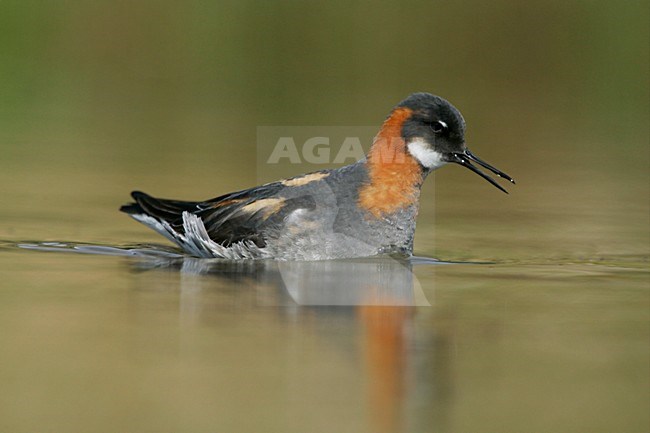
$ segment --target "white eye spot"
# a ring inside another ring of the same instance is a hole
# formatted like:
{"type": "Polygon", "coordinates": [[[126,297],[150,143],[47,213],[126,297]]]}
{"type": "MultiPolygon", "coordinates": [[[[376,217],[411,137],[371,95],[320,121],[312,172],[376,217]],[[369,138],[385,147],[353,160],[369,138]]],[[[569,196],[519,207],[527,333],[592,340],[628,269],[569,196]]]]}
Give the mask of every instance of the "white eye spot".
{"type": "Polygon", "coordinates": [[[440,123],[444,128],[448,128],[448,125],[443,121],[439,120],[438,123],[440,123]]]}
{"type": "Polygon", "coordinates": [[[448,163],[443,158],[442,154],[432,149],[431,145],[421,140],[416,139],[415,141],[408,143],[407,147],[410,154],[423,166],[432,170],[433,170],[438,168],[448,163]]]}

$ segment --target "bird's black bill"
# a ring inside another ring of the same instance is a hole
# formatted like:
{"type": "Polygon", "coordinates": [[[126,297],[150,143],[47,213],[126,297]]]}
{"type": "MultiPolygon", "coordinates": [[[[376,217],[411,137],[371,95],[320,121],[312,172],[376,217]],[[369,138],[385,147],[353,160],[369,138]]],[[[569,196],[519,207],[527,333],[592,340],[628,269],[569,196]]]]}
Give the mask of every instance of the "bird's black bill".
{"type": "Polygon", "coordinates": [[[452,153],[452,158],[450,162],[454,162],[467,168],[474,172],[486,180],[494,186],[505,193],[509,193],[504,188],[499,185],[496,181],[484,173],[470,162],[474,162],[486,169],[489,170],[498,176],[509,181],[514,184],[516,182],[510,176],[478,158],[468,150],[452,153]]]}

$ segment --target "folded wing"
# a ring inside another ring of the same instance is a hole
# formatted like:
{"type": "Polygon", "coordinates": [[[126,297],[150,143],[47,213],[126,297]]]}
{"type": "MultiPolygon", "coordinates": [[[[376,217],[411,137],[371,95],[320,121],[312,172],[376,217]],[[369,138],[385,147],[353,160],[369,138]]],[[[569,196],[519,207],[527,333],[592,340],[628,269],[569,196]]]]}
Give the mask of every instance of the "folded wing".
{"type": "MultiPolygon", "coordinates": [[[[156,198],[142,192],[134,191],[132,195],[134,202],[123,206],[120,210],[131,215],[135,218],[159,231],[159,227],[147,222],[152,218],[167,230],[172,229],[178,234],[185,236],[184,213],[195,215],[203,224],[210,239],[220,245],[226,247],[242,242],[247,243],[251,242],[261,249],[265,246],[267,234],[279,228],[288,214],[298,209],[313,209],[315,205],[313,197],[308,195],[289,197],[283,196],[282,190],[286,188],[282,183],[278,182],[229,194],[201,202],[182,201],[156,198]]],[[[176,236],[166,236],[177,242],[176,236]]]]}

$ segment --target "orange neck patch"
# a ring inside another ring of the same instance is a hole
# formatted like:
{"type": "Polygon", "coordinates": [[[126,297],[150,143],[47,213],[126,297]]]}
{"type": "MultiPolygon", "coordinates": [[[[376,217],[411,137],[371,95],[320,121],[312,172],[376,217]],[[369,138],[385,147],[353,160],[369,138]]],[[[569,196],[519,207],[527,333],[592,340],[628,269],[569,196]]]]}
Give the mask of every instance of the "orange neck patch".
{"type": "Polygon", "coordinates": [[[366,160],[369,176],[369,183],[362,187],[359,192],[359,203],[360,207],[370,212],[376,217],[394,212],[417,202],[423,177],[422,169],[419,164],[407,151],[405,142],[401,136],[401,130],[405,120],[409,118],[412,112],[409,108],[397,108],[384,123],[374,140],[366,160]]]}

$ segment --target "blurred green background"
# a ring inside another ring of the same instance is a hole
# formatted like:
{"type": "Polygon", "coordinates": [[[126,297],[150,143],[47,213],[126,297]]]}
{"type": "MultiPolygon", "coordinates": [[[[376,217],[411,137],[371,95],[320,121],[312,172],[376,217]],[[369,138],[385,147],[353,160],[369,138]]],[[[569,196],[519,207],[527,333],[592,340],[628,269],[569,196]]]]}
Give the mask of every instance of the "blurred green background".
{"type": "MultiPolygon", "coordinates": [[[[473,151],[520,181],[508,203],[467,171],[446,168],[438,177],[437,200],[443,214],[459,192],[475,207],[494,204],[516,208],[568,208],[587,198],[586,207],[614,205],[620,201],[637,201],[635,225],[648,209],[649,119],[648,1],[560,1],[366,2],[266,1],[2,1],[0,2],[0,184],[3,200],[0,218],[29,222],[36,212],[86,221],[75,209],[94,208],[110,239],[113,220],[121,231],[131,224],[113,212],[133,188],[143,189],[159,196],[203,199],[255,184],[256,127],[260,125],[378,125],[392,106],[413,91],[429,91],[449,99],[463,112],[468,124],[468,141],[473,151]]],[[[24,229],[30,234],[47,224],[36,221],[24,229]]]]}

